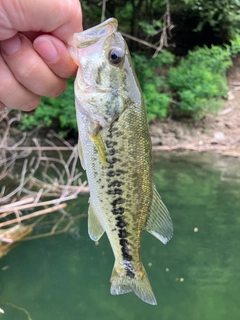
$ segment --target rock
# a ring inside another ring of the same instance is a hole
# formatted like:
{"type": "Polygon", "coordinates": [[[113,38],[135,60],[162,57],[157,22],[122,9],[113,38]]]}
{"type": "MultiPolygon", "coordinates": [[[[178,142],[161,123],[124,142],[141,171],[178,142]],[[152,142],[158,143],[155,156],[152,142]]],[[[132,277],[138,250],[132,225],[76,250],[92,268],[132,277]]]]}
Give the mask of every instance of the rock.
{"type": "Polygon", "coordinates": [[[154,146],[158,146],[163,144],[162,143],[159,137],[151,136],[152,145],[154,146]]]}
{"type": "Polygon", "coordinates": [[[217,140],[224,140],[225,138],[225,134],[222,132],[214,132],[214,139],[217,140]]]}

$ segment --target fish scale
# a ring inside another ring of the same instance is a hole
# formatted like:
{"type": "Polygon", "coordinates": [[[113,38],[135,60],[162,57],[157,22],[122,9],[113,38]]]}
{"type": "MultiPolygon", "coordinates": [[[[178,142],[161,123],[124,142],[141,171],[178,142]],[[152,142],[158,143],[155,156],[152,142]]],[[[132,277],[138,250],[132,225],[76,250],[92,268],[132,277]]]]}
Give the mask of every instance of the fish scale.
{"type": "Polygon", "coordinates": [[[121,294],[133,291],[144,301],[151,304],[157,304],[141,259],[141,244],[142,230],[144,229],[151,233],[165,244],[170,240],[173,230],[171,218],[153,183],[152,164],[152,147],[148,127],[146,110],[140,88],[133,69],[130,54],[126,43],[117,29],[117,20],[112,18],[99,25],[74,35],[69,42],[69,51],[79,67],[75,82],[76,111],[79,134],[79,153],[82,166],[86,170],[90,191],[88,218],[89,235],[95,241],[99,240],[105,231],[107,235],[115,257],[115,261],[111,279],[111,294],[121,294]]]}

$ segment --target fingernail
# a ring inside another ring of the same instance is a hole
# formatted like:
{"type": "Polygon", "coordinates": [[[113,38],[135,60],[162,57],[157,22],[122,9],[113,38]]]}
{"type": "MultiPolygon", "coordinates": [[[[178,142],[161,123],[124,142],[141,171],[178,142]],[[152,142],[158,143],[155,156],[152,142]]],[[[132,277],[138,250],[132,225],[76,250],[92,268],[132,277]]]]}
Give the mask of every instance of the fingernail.
{"type": "Polygon", "coordinates": [[[9,39],[1,41],[1,47],[3,51],[6,55],[11,55],[15,53],[21,46],[21,41],[18,35],[15,35],[15,36],[9,39]]]}
{"type": "Polygon", "coordinates": [[[56,48],[52,42],[51,40],[45,38],[43,39],[38,39],[34,42],[34,46],[40,56],[47,62],[54,62],[59,58],[59,54],[56,48]]]}

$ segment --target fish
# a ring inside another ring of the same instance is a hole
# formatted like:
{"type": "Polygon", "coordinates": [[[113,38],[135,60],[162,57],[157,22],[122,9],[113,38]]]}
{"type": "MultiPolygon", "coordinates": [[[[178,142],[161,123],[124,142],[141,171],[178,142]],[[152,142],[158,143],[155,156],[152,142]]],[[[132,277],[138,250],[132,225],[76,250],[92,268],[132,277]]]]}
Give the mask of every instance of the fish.
{"type": "Polygon", "coordinates": [[[79,155],[82,167],[86,171],[90,192],[88,215],[88,232],[91,239],[96,242],[106,233],[111,245],[115,259],[114,265],[111,277],[111,294],[116,295],[133,292],[145,302],[153,305],[157,303],[141,258],[141,248],[142,230],[147,231],[165,244],[172,238],[173,228],[171,217],[156,188],[153,181],[152,148],[148,125],[146,108],[144,102],[142,93],[136,76],[128,47],[121,33],[117,31],[118,21],[113,17],[100,24],[79,33],[75,33],[68,43],[68,49],[78,68],[74,86],[75,96],[76,115],[79,135],[79,155]]]}

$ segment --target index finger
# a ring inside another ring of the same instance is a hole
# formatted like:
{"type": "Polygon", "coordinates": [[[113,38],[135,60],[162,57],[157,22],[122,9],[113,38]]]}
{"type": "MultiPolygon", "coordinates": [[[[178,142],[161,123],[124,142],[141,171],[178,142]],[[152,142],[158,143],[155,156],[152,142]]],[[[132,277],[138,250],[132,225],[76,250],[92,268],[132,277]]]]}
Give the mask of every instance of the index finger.
{"type": "Polygon", "coordinates": [[[0,0],[0,10],[1,14],[0,25],[0,41],[11,38],[18,32],[24,32],[33,31],[37,32],[50,33],[61,40],[66,41],[71,37],[73,33],[82,31],[82,17],[81,6],[79,0],[27,0],[16,0],[8,1],[0,0]]]}

